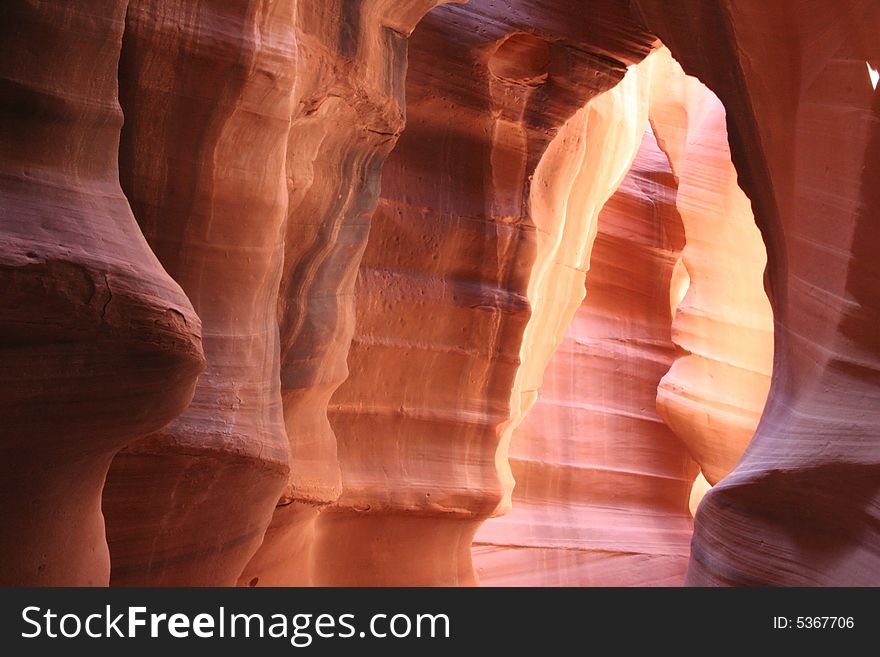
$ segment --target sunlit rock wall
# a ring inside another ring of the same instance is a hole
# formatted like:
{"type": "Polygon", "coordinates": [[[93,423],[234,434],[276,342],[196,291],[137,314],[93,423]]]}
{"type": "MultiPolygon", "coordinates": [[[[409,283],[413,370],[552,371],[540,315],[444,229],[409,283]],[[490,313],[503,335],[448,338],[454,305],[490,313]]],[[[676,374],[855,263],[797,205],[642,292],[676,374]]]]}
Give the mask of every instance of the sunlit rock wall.
{"type": "MultiPolygon", "coordinates": [[[[697,469],[686,448],[655,411],[657,385],[676,357],[671,335],[672,309],[668,295],[675,265],[684,244],[684,230],[676,206],[677,185],[667,160],[648,128],[629,173],[598,216],[598,232],[590,254],[585,296],[546,370],[534,408],[513,435],[510,458],[516,483],[512,512],[484,524],[474,542],[474,560],[482,585],[586,586],[591,585],[677,585],[684,581],[692,527],[687,501],[697,469]]],[[[643,114],[642,130],[649,127],[643,114]]]]}
{"type": "Polygon", "coordinates": [[[318,518],[316,548],[316,582],[328,584],[475,584],[470,555],[472,534],[486,517],[508,509],[512,482],[507,457],[507,435],[533,401],[537,380],[583,294],[583,268],[595,230],[594,217],[622,179],[641,140],[646,112],[639,115],[639,76],[621,84],[616,106],[571,118],[593,97],[621,82],[626,65],[641,60],[654,42],[614,3],[599,3],[589,21],[576,3],[561,3],[550,9],[528,2],[515,2],[515,10],[489,1],[442,7],[428,14],[411,37],[407,87],[407,129],[384,167],[381,197],[358,278],[356,333],[348,359],[350,375],[331,400],[330,419],[339,441],[343,495],[318,518]],[[577,177],[593,182],[572,191],[577,177]],[[626,29],[604,31],[610,23],[626,29]]]}
{"type": "Polygon", "coordinates": [[[773,352],[773,315],[763,284],[766,250],[752,213],[749,200],[739,187],[728,144],[724,109],[717,97],[698,80],[685,74],[664,47],[657,53],[651,100],[650,120],[679,183],[676,204],[683,220],[686,242],[680,263],[686,291],[677,308],[673,325],[673,340],[683,353],[660,382],[656,404],[664,420],[687,445],[709,483],[714,484],[729,473],[754,435],[769,389],[773,352]]]}
{"type": "Polygon", "coordinates": [[[880,584],[877,549],[880,400],[880,227],[880,99],[869,71],[880,69],[880,8],[874,0],[726,0],[553,2],[480,0],[437,7],[437,0],[85,0],[78,2],[7,0],[0,7],[0,430],[3,584],[475,584],[470,544],[481,524],[476,552],[484,583],[675,583],[681,581],[692,508],[708,484],[715,484],[697,508],[686,583],[697,585],[880,584]]]}
{"type": "Polygon", "coordinates": [[[242,585],[305,585],[313,583],[314,522],[322,509],[336,500],[342,489],[335,436],[326,416],[329,397],[348,376],[346,360],[354,329],[354,284],[378,196],[382,165],[404,127],[407,37],[423,14],[441,2],[437,0],[375,0],[364,2],[300,2],[295,22],[298,45],[296,92],[297,96],[287,147],[287,189],[290,198],[284,241],[284,262],[277,310],[281,341],[280,372],[285,428],[289,442],[291,471],[262,546],[239,579],[242,585]]]}
{"type": "Polygon", "coordinates": [[[687,73],[697,76],[719,96],[727,112],[732,157],[767,246],[767,279],[775,323],[775,349],[771,389],[757,432],[734,470],[707,494],[697,513],[688,583],[698,585],[835,585],[880,583],[880,558],[876,549],[879,511],[880,415],[880,265],[875,253],[880,233],[880,188],[875,184],[880,166],[880,96],[874,89],[867,67],[880,64],[880,6],[860,0],[827,3],[787,0],[771,3],[755,1],[684,2],[675,6],[652,0],[637,0],[647,25],[660,36],[687,73]]]}

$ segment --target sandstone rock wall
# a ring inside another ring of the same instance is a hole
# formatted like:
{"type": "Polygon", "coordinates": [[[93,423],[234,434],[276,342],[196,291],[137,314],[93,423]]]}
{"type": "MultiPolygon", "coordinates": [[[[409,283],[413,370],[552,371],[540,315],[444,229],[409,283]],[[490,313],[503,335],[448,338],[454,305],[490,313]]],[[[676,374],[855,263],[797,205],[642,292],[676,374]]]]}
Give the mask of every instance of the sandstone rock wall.
{"type": "Polygon", "coordinates": [[[121,182],[145,236],[169,273],[182,285],[203,322],[207,368],[200,378],[192,404],[172,425],[127,447],[113,461],[104,495],[114,585],[231,585],[260,544],[288,471],[287,441],[283,423],[279,385],[279,344],[275,310],[283,255],[283,227],[287,209],[286,141],[290,125],[295,77],[294,2],[257,2],[132,0],[128,9],[119,69],[120,99],[125,118],[119,157],[121,182]]]}
{"type": "Polygon", "coordinates": [[[0,6],[0,468],[0,584],[476,584],[471,543],[485,584],[680,583],[691,525],[688,509],[714,483],[697,510],[686,583],[698,585],[880,584],[877,550],[880,401],[880,227],[880,96],[868,71],[880,69],[880,8],[874,0],[682,0],[539,1],[319,0],[8,0],[0,6]]]}
{"type": "Polygon", "coordinates": [[[592,137],[609,151],[586,158],[587,112],[579,117],[567,137],[556,143],[567,122],[588,100],[622,80],[625,65],[643,59],[653,40],[634,26],[620,33],[600,30],[603,21],[629,20],[616,3],[598,3],[593,25],[576,6],[537,7],[537,3],[470,2],[467,6],[442,6],[425,17],[411,37],[407,86],[407,129],[384,167],[381,197],[358,278],[356,333],[348,359],[350,375],[331,400],[330,417],[339,442],[343,495],[318,519],[316,581],[329,584],[475,584],[469,551],[473,533],[486,516],[507,509],[512,482],[506,456],[507,427],[515,426],[534,396],[535,382],[581,296],[586,241],[591,239],[595,214],[626,172],[641,135],[625,112],[618,123],[599,111],[591,118],[592,137]],[[578,175],[596,182],[571,199],[571,185],[578,175]],[[579,211],[563,212],[569,200],[579,211]]]}
{"type": "Polygon", "coordinates": [[[673,339],[683,353],[662,380],[657,392],[657,408],[666,422],[687,445],[709,484],[714,484],[729,473],[754,435],[769,389],[773,352],[773,314],[762,282],[767,254],[745,193],[739,187],[728,144],[724,109],[716,96],[692,76],[686,76],[665,47],[658,52],[651,97],[651,123],[679,181],[676,203],[683,220],[686,242],[680,263],[686,277],[686,291],[677,308],[673,325],[673,339]]]}
{"type": "Polygon", "coordinates": [[[436,0],[377,0],[366,2],[300,2],[295,22],[299,48],[297,69],[297,98],[287,148],[287,188],[290,198],[284,242],[284,262],[278,308],[281,342],[281,386],[285,424],[290,448],[291,472],[261,549],[240,577],[242,585],[303,585],[313,583],[314,524],[319,512],[340,495],[341,483],[335,435],[327,419],[327,405],[333,392],[349,376],[346,360],[354,329],[354,284],[377,200],[382,165],[404,127],[407,37],[423,14],[440,3],[436,0]]]}
{"type": "Polygon", "coordinates": [[[706,496],[697,514],[688,584],[800,584],[880,584],[880,566],[875,548],[880,500],[877,493],[880,414],[880,334],[876,329],[880,304],[880,263],[873,255],[880,236],[876,216],[880,199],[875,181],[880,159],[880,97],[873,88],[865,62],[877,67],[880,45],[875,37],[880,26],[880,10],[876,3],[852,0],[832,4],[803,1],[684,3],[672,8],[666,3],[638,0],[647,25],[656,32],[689,74],[696,75],[718,95],[727,110],[732,155],[768,250],[767,280],[775,319],[775,350],[772,381],[767,404],[754,438],[734,470],[706,496]]]}
{"type": "MultiPolygon", "coordinates": [[[[658,383],[676,357],[671,335],[672,309],[668,296],[674,268],[684,244],[684,228],[676,206],[677,185],[668,162],[642,114],[643,137],[638,154],[623,183],[601,210],[585,283],[587,293],[545,373],[535,406],[513,435],[510,458],[516,483],[512,512],[483,524],[474,541],[474,559],[482,585],[582,586],[587,585],[679,585],[685,579],[692,525],[687,503],[697,467],[682,442],[666,427],[654,407],[658,383]]],[[[654,54],[641,67],[652,70],[654,54]]]]}
{"type": "Polygon", "coordinates": [[[490,584],[585,585],[667,585],[682,583],[689,554],[691,527],[689,509],[705,492],[705,478],[694,485],[695,459],[713,484],[731,469],[753,435],[766,398],[772,357],[772,313],[761,281],[767,257],[746,197],[738,186],[726,139],[724,106],[697,79],[686,76],[664,47],[639,66],[650,72],[649,111],[651,126],[624,184],[601,212],[586,285],[587,295],[549,367],[534,410],[513,437],[511,459],[517,483],[512,513],[485,525],[475,540],[475,557],[482,582],[490,584]]]}
{"type": "Polygon", "coordinates": [[[101,490],[113,454],[128,442],[162,427],[188,406],[197,375],[204,365],[200,322],[183,292],[162,268],[140,232],[120,186],[117,162],[122,115],[117,99],[117,69],[127,2],[100,0],[86,7],[76,3],[11,1],[0,7],[0,340],[0,407],[2,411],[0,497],[4,527],[0,540],[0,585],[107,585],[110,569],[101,505],[101,490]]]}

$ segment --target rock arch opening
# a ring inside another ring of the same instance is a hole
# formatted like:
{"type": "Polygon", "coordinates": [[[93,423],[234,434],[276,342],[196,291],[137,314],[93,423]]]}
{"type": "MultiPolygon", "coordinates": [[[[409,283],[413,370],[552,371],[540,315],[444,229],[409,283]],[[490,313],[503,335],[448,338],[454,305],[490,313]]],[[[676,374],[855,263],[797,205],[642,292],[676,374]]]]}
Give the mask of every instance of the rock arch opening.
{"type": "Polygon", "coordinates": [[[482,583],[500,585],[674,585],[683,583],[689,559],[693,512],[708,487],[730,471],[753,434],[768,393],[773,349],[772,311],[762,284],[766,253],[745,194],[739,189],[727,142],[724,110],[717,98],[697,80],[687,77],[665,48],[638,65],[649,78],[642,140],[630,169],[593,223],[596,238],[587,245],[586,294],[542,376],[536,404],[512,435],[510,459],[516,481],[511,512],[486,522],[475,536],[474,561],[482,583]]]}

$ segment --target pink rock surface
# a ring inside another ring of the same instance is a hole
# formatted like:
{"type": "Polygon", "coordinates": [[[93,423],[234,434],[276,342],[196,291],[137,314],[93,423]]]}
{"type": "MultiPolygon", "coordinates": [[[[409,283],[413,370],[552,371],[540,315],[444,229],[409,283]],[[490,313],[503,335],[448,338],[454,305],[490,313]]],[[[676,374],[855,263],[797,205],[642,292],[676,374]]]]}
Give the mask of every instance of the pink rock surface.
{"type": "Polygon", "coordinates": [[[695,585],[777,585],[880,584],[880,561],[876,549],[880,497],[878,491],[880,403],[880,263],[874,253],[880,233],[875,217],[880,207],[880,191],[874,181],[880,168],[880,96],[875,92],[866,65],[880,63],[880,7],[871,2],[816,3],[803,1],[683,3],[671,9],[667,3],[638,0],[648,25],[660,36],[687,72],[698,77],[719,96],[727,111],[733,159],[767,245],[769,294],[775,318],[775,356],[770,394],[755,436],[734,470],[707,494],[697,514],[688,583],[695,585]]]}
{"type": "Polygon", "coordinates": [[[279,344],[275,309],[283,259],[283,227],[287,212],[286,147],[293,101],[296,45],[292,28],[296,3],[156,0],[132,0],[128,10],[119,71],[121,104],[126,117],[120,152],[121,180],[143,232],[166,269],[183,287],[203,321],[208,366],[200,378],[192,404],[174,423],[126,448],[113,461],[104,495],[114,585],[232,585],[260,544],[288,472],[287,438],[283,424],[279,379],[279,344]]]}
{"type": "MultiPolygon", "coordinates": [[[[697,468],[684,445],[663,422],[653,407],[658,384],[675,357],[670,329],[672,313],[668,292],[675,265],[684,244],[684,230],[676,205],[677,184],[668,162],[649,128],[627,177],[600,213],[586,277],[586,295],[545,371],[535,406],[512,437],[510,460],[516,482],[511,513],[483,524],[474,541],[474,560],[482,585],[582,586],[593,585],[678,585],[685,579],[692,525],[687,503],[697,468]]],[[[650,76],[654,55],[642,65],[650,76]]],[[[641,129],[647,128],[646,115],[642,115],[641,129]]]]}
{"type": "Polygon", "coordinates": [[[102,485],[113,454],[127,443],[170,422],[190,402],[196,377],[203,366],[199,321],[185,295],[162,268],[139,231],[118,181],[117,157],[122,116],[118,103],[116,72],[127,2],[98,0],[85,7],[75,3],[10,1],[0,7],[0,392],[3,428],[0,434],[0,511],[5,526],[0,537],[0,585],[107,585],[110,567],[100,506],[102,485]]]}

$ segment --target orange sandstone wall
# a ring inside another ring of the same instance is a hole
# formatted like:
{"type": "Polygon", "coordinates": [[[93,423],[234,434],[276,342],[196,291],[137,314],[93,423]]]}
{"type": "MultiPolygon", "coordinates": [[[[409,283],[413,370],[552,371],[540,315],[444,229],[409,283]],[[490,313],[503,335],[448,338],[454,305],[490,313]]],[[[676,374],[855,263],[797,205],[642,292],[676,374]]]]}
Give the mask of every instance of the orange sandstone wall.
{"type": "Polygon", "coordinates": [[[744,190],[749,196],[768,251],[767,281],[775,319],[774,365],[768,401],[755,436],[732,472],[706,495],[698,511],[687,583],[694,585],[880,585],[880,561],[876,548],[880,498],[876,489],[880,465],[880,332],[880,263],[875,254],[879,236],[880,189],[875,183],[880,166],[880,96],[872,86],[865,63],[880,64],[880,6],[861,0],[825,3],[790,0],[770,3],[754,1],[684,2],[674,7],[652,0],[637,0],[647,25],[658,34],[688,74],[696,75],[719,96],[727,111],[732,155],[744,190]]]}
{"type": "Polygon", "coordinates": [[[117,99],[117,70],[127,1],[99,0],[88,4],[53,2],[36,3],[13,0],[0,7],[0,390],[2,425],[0,432],[0,509],[5,527],[0,535],[0,585],[107,585],[111,571],[101,509],[101,491],[112,456],[124,445],[167,424],[190,403],[197,375],[204,366],[200,322],[180,287],[165,272],[141,234],[119,183],[118,155],[122,115],[117,99]]]}
{"type": "Polygon", "coordinates": [[[313,565],[314,525],[319,512],[337,499],[342,490],[335,435],[327,418],[327,406],[333,392],[348,377],[346,359],[354,330],[354,285],[377,200],[382,165],[404,127],[407,37],[423,14],[441,2],[437,0],[300,1],[295,19],[298,48],[296,71],[296,99],[287,146],[286,189],[290,197],[284,240],[284,261],[277,308],[280,331],[280,379],[285,428],[289,443],[290,473],[262,545],[239,579],[242,585],[306,585],[314,583],[313,565]]]}
{"type": "Polygon", "coordinates": [[[476,584],[471,543],[485,584],[677,583],[682,580],[691,524],[688,509],[707,482],[714,485],[697,508],[685,583],[694,585],[879,584],[880,468],[880,223],[880,99],[867,70],[880,68],[880,8],[875,0],[639,0],[623,1],[472,0],[464,5],[428,0],[91,0],[80,2],[6,0],[0,7],[0,488],[0,584],[476,584]]]}
{"type": "Polygon", "coordinates": [[[620,82],[627,64],[643,59],[653,39],[638,29],[616,3],[599,3],[589,19],[575,2],[552,6],[516,1],[514,7],[476,0],[465,6],[442,6],[426,16],[411,37],[407,83],[407,128],[383,170],[382,194],[358,278],[356,332],[348,360],[350,376],[331,399],[330,419],[338,439],[343,491],[338,501],[321,515],[316,526],[316,584],[475,584],[469,549],[474,531],[488,515],[507,509],[512,482],[506,456],[506,428],[518,422],[533,393],[528,390],[567,323],[559,312],[573,313],[582,292],[583,255],[578,247],[591,237],[590,219],[624,176],[642,134],[609,114],[592,118],[597,134],[610,133],[608,160],[585,158],[586,113],[562,145],[552,146],[568,120],[593,97],[620,82]],[[572,201],[580,210],[572,217],[561,211],[582,168],[597,187],[572,201]],[[534,321],[547,328],[531,339],[528,327],[534,321]],[[557,299],[539,297],[541,289],[563,291],[557,299]],[[553,158],[552,171],[540,170],[546,157],[553,158]],[[620,31],[602,30],[608,24],[620,25],[620,31]]]}
{"type": "MultiPolygon", "coordinates": [[[[483,524],[474,542],[474,560],[482,585],[584,586],[593,585],[678,585],[684,580],[692,526],[687,504],[697,467],[685,447],[663,422],[654,408],[657,386],[676,355],[670,331],[671,313],[668,292],[675,265],[684,243],[684,231],[676,206],[677,182],[643,115],[643,138],[634,163],[622,184],[601,211],[586,278],[586,294],[547,369],[534,408],[513,435],[510,458],[516,483],[511,513],[483,524]]],[[[641,67],[653,66],[653,54],[641,67]]]]}

